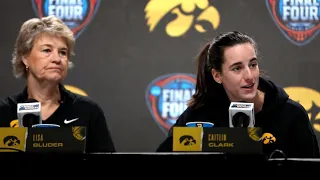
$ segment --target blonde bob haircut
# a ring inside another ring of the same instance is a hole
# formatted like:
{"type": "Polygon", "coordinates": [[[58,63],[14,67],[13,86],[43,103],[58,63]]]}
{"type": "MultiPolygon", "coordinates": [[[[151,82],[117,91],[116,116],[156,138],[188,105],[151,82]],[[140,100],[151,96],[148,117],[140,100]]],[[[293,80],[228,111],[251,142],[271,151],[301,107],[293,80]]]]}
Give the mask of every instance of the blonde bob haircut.
{"type": "Polygon", "coordinates": [[[68,26],[64,24],[62,20],[52,15],[41,18],[33,18],[28,20],[23,23],[21,27],[14,46],[14,50],[12,54],[12,59],[11,61],[13,69],[13,75],[17,78],[23,77],[27,78],[27,73],[25,64],[23,63],[22,58],[30,54],[35,42],[36,38],[41,34],[46,33],[63,38],[67,44],[68,50],[68,68],[71,68],[75,65],[70,61],[70,57],[74,55],[74,49],[75,39],[73,33],[68,26]]]}

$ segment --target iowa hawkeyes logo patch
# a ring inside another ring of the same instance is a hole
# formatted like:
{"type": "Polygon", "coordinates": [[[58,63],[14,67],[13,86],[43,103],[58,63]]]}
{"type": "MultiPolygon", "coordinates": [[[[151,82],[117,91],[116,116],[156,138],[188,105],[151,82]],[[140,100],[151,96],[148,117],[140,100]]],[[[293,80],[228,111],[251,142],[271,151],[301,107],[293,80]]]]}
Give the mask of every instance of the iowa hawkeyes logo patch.
{"type": "Polygon", "coordinates": [[[271,144],[276,142],[276,138],[270,133],[264,133],[262,136],[261,140],[263,143],[264,144],[271,144]]]}

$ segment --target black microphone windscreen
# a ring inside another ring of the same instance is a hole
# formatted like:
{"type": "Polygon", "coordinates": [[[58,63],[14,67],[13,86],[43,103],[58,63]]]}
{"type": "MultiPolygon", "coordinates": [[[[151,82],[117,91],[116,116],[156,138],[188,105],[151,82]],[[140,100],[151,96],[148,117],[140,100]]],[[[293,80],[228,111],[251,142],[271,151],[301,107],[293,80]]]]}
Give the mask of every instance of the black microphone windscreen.
{"type": "Polygon", "coordinates": [[[37,116],[33,114],[25,114],[23,117],[23,126],[26,127],[32,127],[32,125],[39,124],[39,116],[37,116]]]}
{"type": "Polygon", "coordinates": [[[248,115],[242,112],[239,112],[235,114],[232,118],[232,122],[234,127],[248,127],[249,125],[249,123],[250,119],[248,115]]]}

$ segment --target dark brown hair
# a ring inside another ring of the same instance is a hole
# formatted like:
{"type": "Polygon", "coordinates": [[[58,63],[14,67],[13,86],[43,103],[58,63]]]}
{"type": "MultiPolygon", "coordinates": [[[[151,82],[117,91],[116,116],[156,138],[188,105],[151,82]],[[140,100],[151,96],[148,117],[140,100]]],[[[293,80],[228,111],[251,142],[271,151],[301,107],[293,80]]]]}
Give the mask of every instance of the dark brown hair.
{"type": "Polygon", "coordinates": [[[188,103],[189,107],[197,108],[203,106],[204,100],[210,97],[219,96],[224,89],[223,89],[222,85],[214,81],[211,73],[212,69],[214,69],[219,72],[222,72],[222,65],[224,62],[224,51],[226,47],[231,47],[238,44],[251,43],[255,49],[257,54],[257,47],[256,43],[252,38],[245,34],[237,31],[233,31],[229,32],[223,33],[213,39],[212,42],[208,42],[202,49],[199,54],[197,58],[197,73],[196,86],[195,93],[192,98],[188,103]]]}

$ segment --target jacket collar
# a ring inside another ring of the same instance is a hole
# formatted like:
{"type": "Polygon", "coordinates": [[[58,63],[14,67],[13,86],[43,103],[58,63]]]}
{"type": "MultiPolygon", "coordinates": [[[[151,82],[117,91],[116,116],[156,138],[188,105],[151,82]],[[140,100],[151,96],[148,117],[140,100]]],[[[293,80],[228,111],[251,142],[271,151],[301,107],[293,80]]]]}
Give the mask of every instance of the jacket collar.
{"type": "MultiPolygon", "coordinates": [[[[68,94],[68,90],[66,89],[65,88],[62,84],[58,84],[59,88],[59,90],[61,98],[61,103],[63,103],[67,101],[68,94]]],[[[18,103],[22,103],[27,101],[26,100],[28,99],[28,90],[27,92],[28,86],[25,86],[25,87],[21,93],[19,94],[17,99],[18,103]]]]}

